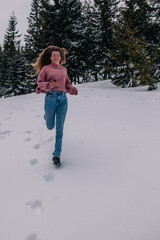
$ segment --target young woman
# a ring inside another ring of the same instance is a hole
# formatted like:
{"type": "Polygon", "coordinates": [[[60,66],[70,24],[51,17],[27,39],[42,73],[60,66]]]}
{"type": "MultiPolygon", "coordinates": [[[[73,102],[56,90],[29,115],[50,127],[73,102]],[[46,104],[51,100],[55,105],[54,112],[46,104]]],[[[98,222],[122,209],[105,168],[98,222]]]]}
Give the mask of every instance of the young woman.
{"type": "Polygon", "coordinates": [[[60,159],[62,148],[63,129],[66,115],[67,111],[68,105],[66,94],[67,93],[74,95],[78,94],[77,87],[72,86],[67,73],[67,69],[63,65],[66,61],[66,53],[67,53],[66,49],[55,46],[50,46],[42,51],[34,65],[34,67],[39,74],[37,84],[36,93],[46,93],[44,107],[45,111],[44,120],[45,118],[47,129],[52,130],[55,126],[55,122],[56,125],[55,148],[52,159],[54,165],[59,166],[61,165],[60,159]]]}

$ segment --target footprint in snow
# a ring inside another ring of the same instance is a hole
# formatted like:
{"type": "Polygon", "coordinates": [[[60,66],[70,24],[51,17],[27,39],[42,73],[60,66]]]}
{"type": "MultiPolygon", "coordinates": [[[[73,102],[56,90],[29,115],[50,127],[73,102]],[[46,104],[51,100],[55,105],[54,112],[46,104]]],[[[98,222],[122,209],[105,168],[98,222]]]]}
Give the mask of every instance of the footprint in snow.
{"type": "Polygon", "coordinates": [[[35,151],[36,150],[40,148],[40,144],[35,144],[34,147],[35,151]]]}
{"type": "Polygon", "coordinates": [[[27,134],[31,134],[33,132],[29,130],[26,131],[27,134]]]}
{"type": "Polygon", "coordinates": [[[33,201],[30,201],[26,203],[27,208],[31,209],[36,215],[41,215],[43,211],[43,208],[41,200],[37,200],[33,201]]]}
{"type": "Polygon", "coordinates": [[[29,162],[31,166],[32,164],[32,166],[37,164],[38,162],[38,161],[35,157],[33,160],[32,158],[29,162]]]}
{"type": "Polygon", "coordinates": [[[30,235],[25,239],[28,240],[38,240],[38,238],[36,234],[32,234],[30,235]]]}
{"type": "Polygon", "coordinates": [[[87,95],[82,96],[88,98],[90,96],[87,95]]]}
{"type": "Polygon", "coordinates": [[[12,118],[10,117],[7,117],[3,119],[8,120],[12,118]]]}
{"type": "Polygon", "coordinates": [[[160,99],[154,99],[151,101],[160,101],[160,99]]]}
{"type": "Polygon", "coordinates": [[[52,142],[53,141],[53,137],[49,137],[51,138],[48,138],[47,142],[52,142]]]}
{"type": "Polygon", "coordinates": [[[48,173],[50,174],[46,174],[42,177],[48,182],[49,182],[53,180],[54,176],[52,173],[48,173]]]}
{"type": "Polygon", "coordinates": [[[10,136],[10,135],[12,131],[11,130],[7,130],[2,132],[0,130],[0,139],[5,139],[7,137],[5,136],[10,136]]]}
{"type": "Polygon", "coordinates": [[[25,138],[25,142],[29,142],[33,139],[30,138],[25,138]]]}

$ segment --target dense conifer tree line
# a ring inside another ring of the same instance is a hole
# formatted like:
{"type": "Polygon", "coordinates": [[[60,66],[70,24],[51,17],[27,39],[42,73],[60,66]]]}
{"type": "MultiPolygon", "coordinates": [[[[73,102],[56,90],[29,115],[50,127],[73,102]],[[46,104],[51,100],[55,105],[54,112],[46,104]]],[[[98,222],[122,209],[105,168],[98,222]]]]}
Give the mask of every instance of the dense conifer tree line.
{"type": "Polygon", "coordinates": [[[11,14],[6,32],[4,36],[4,41],[0,47],[0,96],[10,96],[23,94],[35,91],[37,76],[32,66],[36,59],[43,49],[50,45],[56,45],[68,49],[67,66],[66,64],[71,81],[75,83],[80,83],[107,79],[111,79],[114,85],[125,87],[133,87],[147,85],[149,90],[156,89],[157,83],[160,79],[160,2],[156,0],[96,0],[92,1],[88,0],[83,1],[77,0],[32,0],[31,7],[31,11],[28,17],[28,27],[26,35],[24,37],[24,46],[21,45],[21,35],[17,29],[17,19],[14,12],[11,14]]]}

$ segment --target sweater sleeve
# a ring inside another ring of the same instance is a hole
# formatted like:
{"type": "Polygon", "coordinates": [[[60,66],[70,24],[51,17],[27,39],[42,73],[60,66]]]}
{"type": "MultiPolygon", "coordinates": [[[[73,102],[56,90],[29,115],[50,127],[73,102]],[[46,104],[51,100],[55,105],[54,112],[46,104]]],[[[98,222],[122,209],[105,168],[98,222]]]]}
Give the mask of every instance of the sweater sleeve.
{"type": "Polygon", "coordinates": [[[68,75],[67,73],[66,82],[66,87],[67,93],[71,94],[72,95],[78,94],[77,93],[77,88],[73,86],[72,85],[68,76],[68,75]]]}
{"type": "Polygon", "coordinates": [[[50,90],[49,84],[51,83],[49,82],[47,82],[46,79],[47,75],[45,70],[43,67],[38,76],[37,85],[38,85],[36,89],[36,93],[46,92],[50,90]]]}

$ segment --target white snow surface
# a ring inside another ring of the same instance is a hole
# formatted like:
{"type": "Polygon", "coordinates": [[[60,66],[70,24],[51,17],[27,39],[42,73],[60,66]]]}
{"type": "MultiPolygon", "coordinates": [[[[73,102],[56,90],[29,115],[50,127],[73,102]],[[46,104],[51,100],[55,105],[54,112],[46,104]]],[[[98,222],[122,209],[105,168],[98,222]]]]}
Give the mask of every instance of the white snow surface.
{"type": "Polygon", "coordinates": [[[0,240],[125,240],[160,240],[160,89],[149,93],[146,87],[127,89],[117,88],[108,81],[100,81],[92,83],[77,85],[79,94],[75,96],[68,95],[69,107],[65,124],[64,133],[62,158],[62,167],[57,169],[52,165],[52,155],[54,144],[55,130],[48,131],[43,118],[44,112],[44,94],[38,95],[34,93],[15,97],[0,99],[0,234],[0,240]]]}

